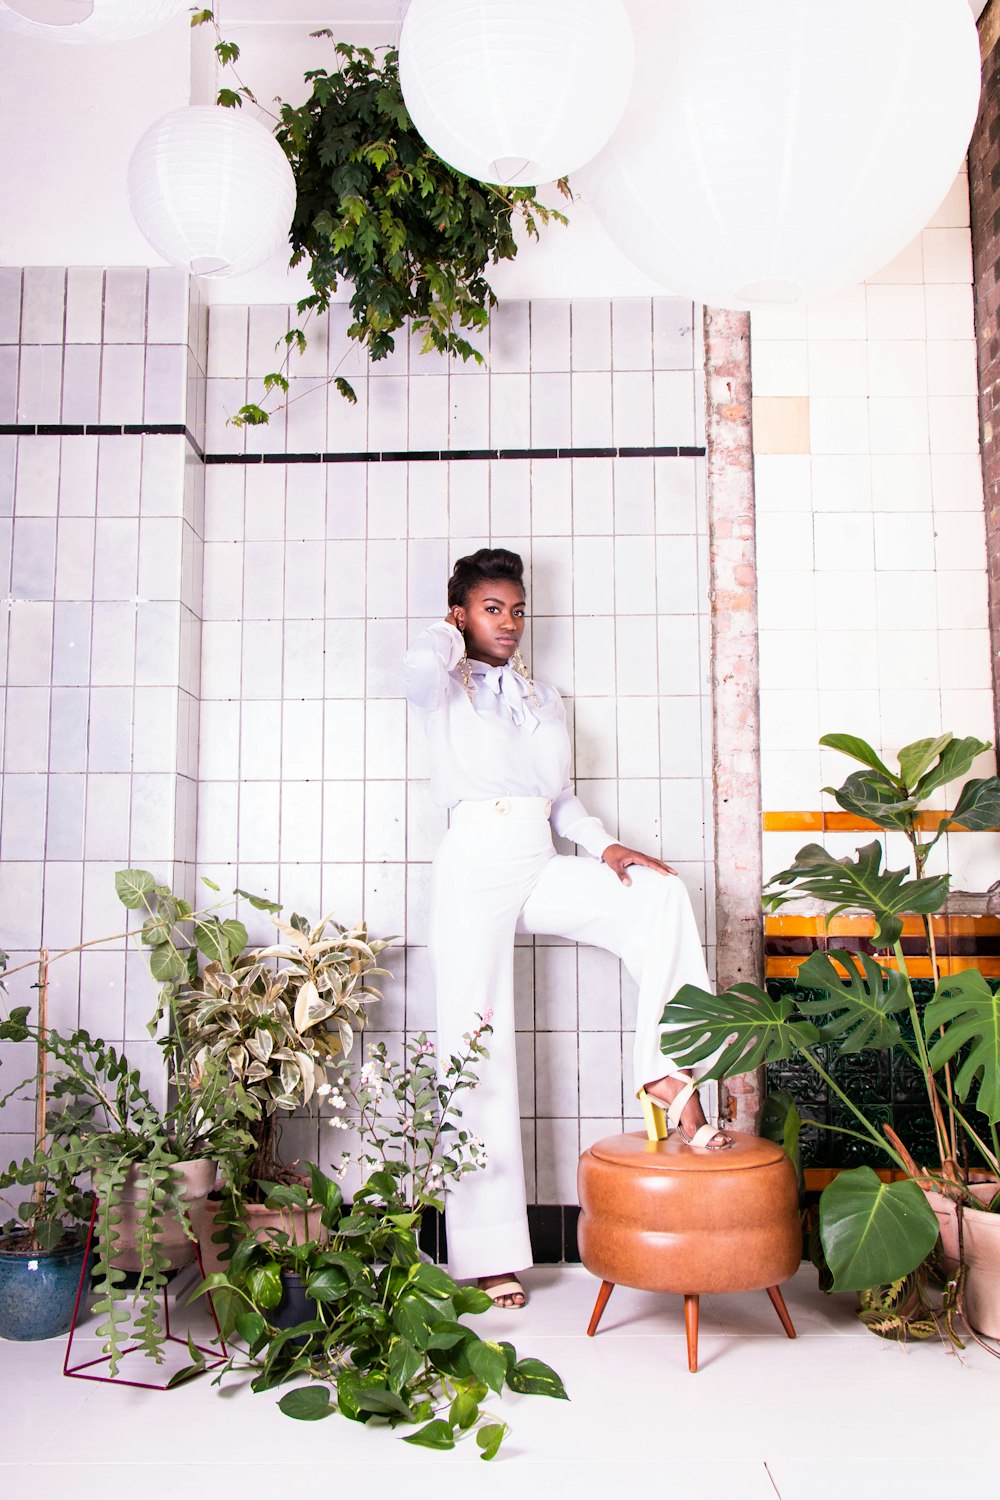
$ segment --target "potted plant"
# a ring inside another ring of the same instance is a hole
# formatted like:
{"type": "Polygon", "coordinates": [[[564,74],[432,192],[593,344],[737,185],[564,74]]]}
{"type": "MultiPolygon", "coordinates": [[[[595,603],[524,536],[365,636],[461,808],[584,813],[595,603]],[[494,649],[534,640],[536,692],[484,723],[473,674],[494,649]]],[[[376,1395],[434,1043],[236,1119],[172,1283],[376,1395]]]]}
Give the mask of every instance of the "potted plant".
{"type": "MultiPolygon", "coordinates": [[[[74,1175],[48,1167],[45,1158],[47,1135],[47,1062],[44,1045],[37,1045],[34,1085],[34,1126],[35,1148],[31,1170],[22,1174],[15,1168],[0,1175],[0,1191],[16,1186],[30,1188],[31,1196],[18,1206],[17,1217],[0,1225],[0,1338],[12,1340],[38,1340],[65,1334],[70,1327],[76,1294],[81,1278],[85,1253],[83,1226],[90,1220],[92,1195],[79,1187],[74,1175]]],[[[40,956],[38,976],[40,1031],[45,1034],[47,1015],[48,956],[44,949],[40,956]]],[[[32,1083],[29,1079],[0,1098],[0,1109],[32,1083]]],[[[0,993],[8,956],[0,952],[0,993]]]]}
{"type": "Polygon", "coordinates": [[[191,1261],[207,1197],[220,1170],[230,1181],[251,1144],[243,1105],[220,1070],[200,1080],[199,1090],[181,1087],[167,1112],[157,1111],[137,1072],[118,1050],[80,1028],[68,1036],[29,1022],[29,1007],[16,1007],[0,1026],[0,1041],[31,1042],[48,1060],[54,1106],[46,1119],[46,1137],[41,1150],[6,1173],[0,1184],[43,1182],[48,1185],[89,1179],[93,1190],[94,1310],[101,1319],[98,1329],[112,1378],[117,1374],[122,1356],[122,1325],[135,1319],[131,1336],[144,1354],[160,1364],[165,1336],[159,1302],[170,1271],[191,1261]],[[135,1279],[134,1292],[127,1285],[129,1272],[135,1279]]]}
{"type": "MultiPolygon", "coordinates": [[[[890,1289],[889,1301],[897,1304],[937,1242],[942,1218],[953,1203],[957,1217],[954,1251],[962,1263],[955,1289],[970,1329],[1000,1337],[1000,999],[977,969],[941,975],[932,921],[947,899],[950,875],[926,873],[930,854],[949,827],[980,831],[1000,829],[1000,783],[996,776],[970,779],[962,786],[953,811],[925,838],[921,810],[933,791],[964,776],[988,744],[948,733],[903,747],[893,772],[865,741],[843,733],[824,736],[820,743],[846,753],[863,766],[832,793],[842,808],[907,837],[912,855],[912,871],[884,869],[878,840],[858,850],[855,858],[838,858],[819,845],[808,845],[765,886],[764,906],[771,911],[804,896],[825,903],[829,915],[856,908],[875,917],[874,944],[886,958],[835,950],[815,953],[799,969],[798,982],[816,993],[812,999],[773,998],[757,985],[742,983],[717,996],[686,985],[670,1005],[672,1051],[686,1066],[719,1054],[705,1076],[714,1079],[798,1056],[816,1073],[851,1123],[826,1127],[877,1146],[901,1179],[884,1183],[868,1165],[841,1172],[821,1193],[818,1235],[835,1290],[890,1289]],[[874,1123],[832,1076],[825,1062],[827,1050],[842,1054],[891,1048],[901,1051],[923,1084],[936,1147],[936,1161],[920,1165],[892,1127],[874,1123]],[[920,1013],[901,937],[903,913],[917,913],[923,919],[934,982],[934,995],[920,1013]]],[[[919,1317],[927,1323],[927,1305],[918,1294],[919,1317]]]]}
{"type": "MultiPolygon", "coordinates": [[[[330,1094],[335,1129],[350,1111],[361,1131],[368,1175],[347,1206],[336,1180],[310,1165],[310,1194],[321,1210],[321,1236],[297,1246],[280,1229],[241,1240],[226,1271],[207,1278],[200,1291],[226,1290],[237,1306],[233,1321],[244,1350],[229,1359],[227,1368],[254,1370],[252,1389],[261,1392],[298,1378],[309,1382],[288,1392],[278,1404],[285,1415],[310,1421],[338,1412],[354,1421],[420,1425],[405,1441],[445,1451],[474,1432],[484,1460],[494,1457],[509,1428],[482,1407],[491,1390],[499,1395],[504,1388],[566,1399],[559,1375],[538,1359],[519,1359],[512,1344],[484,1341],[460,1319],[493,1306],[489,1296],[475,1287],[459,1287],[442,1269],[421,1258],[417,1239],[423,1211],[441,1208],[448,1183],[485,1163],[484,1145],[459,1127],[458,1094],[476,1083],[476,1065],[488,1056],[483,1039],[491,1030],[484,1021],[439,1078],[432,1044],[422,1035],[407,1043],[405,1062],[390,1062],[382,1045],[374,1046],[360,1071],[346,1064],[330,1094]]],[[[295,1186],[275,1189],[280,1203],[306,1190],[295,1186]]],[[[203,1367],[203,1356],[197,1354],[186,1376],[203,1367]]],[[[334,1175],[343,1176],[350,1158],[345,1154],[334,1175]]]]}
{"type": "MultiPolygon", "coordinates": [[[[552,220],[566,224],[566,216],[538,201],[535,188],[499,187],[469,178],[438,158],[417,132],[402,97],[396,48],[387,48],[380,62],[371,49],[335,42],[336,69],[312,69],[305,76],[311,96],[299,107],[281,102],[274,134],[289,159],[296,184],[296,207],[290,231],[293,267],[306,260],[312,292],[297,304],[304,325],[285,334],[286,358],[280,369],[263,376],[264,395],[288,392],[288,357],[305,349],[307,319],[327,312],[340,280],[350,282],[353,320],[346,333],[374,362],[386,358],[394,349],[394,335],[408,326],[422,338],[422,349],[484,364],[483,356],[466,335],[486,328],[496,299],[486,278],[489,265],[516,257],[515,222],[533,237],[552,220]]],[[[232,72],[237,88],[220,88],[216,101],[226,108],[259,102],[235,69],[241,52],[237,44],[223,39],[211,9],[194,12],[191,25],[213,24],[219,61],[232,72]]],[[[235,425],[267,423],[270,414],[261,403],[250,402],[231,418],[235,425]]],[[[353,404],[357,399],[349,380],[336,374],[331,378],[340,394],[353,404]]],[[[572,197],[565,178],[556,185],[565,197],[572,197]]],[[[324,28],[311,35],[332,40],[332,33],[324,28]]]]}

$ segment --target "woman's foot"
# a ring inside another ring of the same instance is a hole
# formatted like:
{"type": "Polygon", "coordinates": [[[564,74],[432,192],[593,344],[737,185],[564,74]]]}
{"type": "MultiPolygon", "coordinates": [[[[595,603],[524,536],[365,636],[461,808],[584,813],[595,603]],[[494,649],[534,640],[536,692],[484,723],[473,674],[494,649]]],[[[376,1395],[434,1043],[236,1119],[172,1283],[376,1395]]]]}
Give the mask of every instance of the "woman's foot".
{"type": "MultiPolygon", "coordinates": [[[[668,1107],[690,1081],[690,1075],[680,1074],[665,1077],[645,1086],[645,1093],[663,1108],[668,1107]]],[[[681,1114],[679,1125],[681,1136],[690,1143],[698,1129],[708,1124],[696,1090],[681,1114]]],[[[733,1144],[732,1137],[722,1130],[718,1130],[704,1142],[704,1149],[715,1150],[726,1149],[733,1144]]]]}
{"type": "Polygon", "coordinates": [[[496,1306],[503,1309],[515,1309],[524,1308],[526,1301],[526,1295],[516,1275],[512,1273],[478,1277],[478,1287],[492,1297],[496,1306]]]}

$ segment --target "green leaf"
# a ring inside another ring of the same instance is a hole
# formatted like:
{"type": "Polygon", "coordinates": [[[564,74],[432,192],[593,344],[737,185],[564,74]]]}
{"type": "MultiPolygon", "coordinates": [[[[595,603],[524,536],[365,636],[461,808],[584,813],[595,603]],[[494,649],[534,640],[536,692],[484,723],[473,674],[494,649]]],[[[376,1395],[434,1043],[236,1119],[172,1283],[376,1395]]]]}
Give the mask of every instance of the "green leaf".
{"type": "Polygon", "coordinates": [[[260,1181],[259,1186],[264,1195],[265,1207],[269,1209],[296,1208],[306,1210],[309,1204],[308,1192],[301,1183],[282,1184],[260,1181]]]}
{"type": "Polygon", "coordinates": [[[253,1354],[256,1350],[258,1345],[266,1333],[266,1325],[264,1319],[256,1312],[245,1308],[234,1316],[234,1325],[237,1333],[253,1354]]]}
{"type": "Polygon", "coordinates": [[[398,1390],[408,1384],[420,1369],[423,1363],[423,1355],[401,1338],[397,1338],[391,1344],[388,1364],[390,1384],[398,1390]]]}
{"type": "Polygon", "coordinates": [[[875,823],[884,828],[905,831],[912,826],[914,814],[919,804],[915,798],[900,798],[897,786],[870,772],[855,772],[850,775],[840,789],[828,787],[823,789],[831,793],[839,805],[846,811],[875,823]]]}
{"type": "Polygon", "coordinates": [[[916,880],[907,878],[907,871],[881,871],[882,849],[877,839],[857,851],[857,858],[836,859],[819,845],[810,844],[799,851],[792,866],[771,877],[764,895],[765,908],[774,910],[794,899],[810,896],[831,904],[830,917],[848,908],[861,908],[876,917],[875,944],[879,947],[892,947],[902,932],[901,913],[929,914],[938,911],[946,898],[951,877],[946,875],[916,880]]]}
{"type": "Polygon", "coordinates": [[[393,1322],[396,1328],[409,1343],[419,1350],[427,1349],[435,1324],[439,1320],[435,1311],[421,1298],[407,1295],[401,1298],[393,1311],[393,1322]]]}
{"type": "Polygon", "coordinates": [[[684,985],[669,1005],[669,1053],[685,1068],[720,1054],[704,1075],[707,1079],[718,1079],[731,1074],[751,1071],[759,1066],[783,1061],[819,1043],[819,1031],[811,1022],[791,1020],[797,1002],[789,996],[774,998],[755,984],[740,983],[718,997],[693,985],[684,985]]]}
{"type": "Polygon", "coordinates": [[[465,1346],[465,1354],[472,1373],[480,1380],[497,1393],[501,1392],[508,1373],[506,1360],[503,1353],[497,1345],[480,1340],[470,1332],[468,1342],[465,1346]]]}
{"type": "Polygon", "coordinates": [[[220,88],[217,94],[216,104],[221,107],[228,108],[241,108],[243,103],[242,98],[239,92],[228,88],[220,88]]]}
{"type": "Polygon", "coordinates": [[[276,1309],[282,1300],[283,1288],[280,1268],[277,1262],[271,1261],[263,1265],[251,1269],[247,1276],[247,1288],[250,1296],[257,1305],[268,1310],[276,1309]]]}
{"type": "Polygon", "coordinates": [[[220,887],[216,883],[207,877],[203,876],[199,878],[203,884],[214,892],[220,892],[220,887]]]}
{"type": "Polygon", "coordinates": [[[518,1361],[514,1368],[507,1373],[507,1383],[511,1389],[521,1393],[542,1395],[565,1400],[569,1399],[560,1376],[545,1363],[535,1358],[525,1358],[518,1361]]]}
{"type": "Polygon", "coordinates": [[[265,425],[269,424],[269,415],[265,410],[255,403],[248,403],[239,409],[229,420],[231,425],[238,426],[248,425],[252,426],[265,425]]]}
{"type": "Polygon", "coordinates": [[[477,1446],[482,1449],[481,1458],[486,1461],[493,1459],[498,1451],[507,1431],[506,1424],[489,1424],[482,1427],[477,1431],[476,1438],[477,1446]]]}
{"type": "Polygon", "coordinates": [[[937,737],[920,739],[899,750],[898,757],[902,778],[908,788],[914,788],[928,769],[937,759],[943,750],[952,742],[954,737],[949,731],[937,737]]]}
{"type": "Polygon", "coordinates": [[[457,1426],[462,1430],[468,1430],[477,1421],[479,1414],[479,1405],[467,1392],[459,1391],[452,1402],[449,1413],[449,1420],[453,1428],[457,1426]]]}
{"type": "Polygon", "coordinates": [[[434,1419],[416,1432],[404,1438],[405,1441],[416,1446],[422,1446],[441,1451],[453,1449],[455,1444],[452,1428],[446,1421],[434,1419]]]}
{"type": "Polygon", "coordinates": [[[974,737],[966,737],[962,739],[951,739],[945,748],[938,762],[920,781],[914,790],[916,795],[923,799],[938,787],[964,776],[977,756],[990,748],[989,742],[983,742],[974,737]]]}
{"type": "Polygon", "coordinates": [[[1000,829],[1000,779],[994,775],[986,778],[972,779],[964,784],[951,817],[943,820],[940,826],[942,832],[951,827],[959,826],[970,831],[995,831],[1000,829]]]}
{"type": "Polygon", "coordinates": [[[331,1402],[329,1389],[325,1385],[313,1384],[292,1389],[276,1403],[283,1414],[296,1420],[315,1421],[331,1415],[335,1409],[331,1402]]]}
{"type": "Polygon", "coordinates": [[[236,888],[234,894],[248,901],[252,907],[258,910],[265,911],[273,915],[279,915],[282,909],[281,905],[262,897],[254,895],[240,888],[236,888]]]}
{"type": "Polygon", "coordinates": [[[265,391],[269,391],[275,387],[286,394],[290,386],[288,380],[280,372],[273,372],[263,376],[263,382],[265,391]]]}
{"type": "Polygon", "coordinates": [[[978,1082],[974,1106],[994,1125],[1000,1122],[1000,999],[978,970],[966,970],[942,979],[924,1013],[924,1025],[929,1047],[929,1062],[934,1072],[963,1052],[954,1085],[960,1099],[967,1100],[978,1082]]]}
{"type": "Polygon", "coordinates": [[[421,1262],[411,1268],[409,1275],[410,1283],[434,1298],[446,1298],[452,1296],[457,1290],[456,1285],[452,1278],[438,1266],[424,1262],[421,1262]]]}
{"type": "Polygon", "coordinates": [[[334,382],[336,389],[340,395],[352,405],[357,405],[357,397],[354,388],[346,378],[342,377],[337,377],[334,382]]]}
{"type": "Polygon", "coordinates": [[[372,1388],[368,1389],[362,1388],[358,1395],[358,1405],[360,1410],[380,1415],[398,1415],[410,1420],[414,1420],[413,1408],[397,1394],[387,1389],[372,1388]]]}
{"type": "Polygon", "coordinates": [[[425,1346],[428,1350],[435,1349],[447,1349],[452,1348],[468,1339],[474,1339],[475,1335],[464,1325],[455,1321],[444,1319],[434,1324],[425,1346]]]}
{"type": "MultiPolygon", "coordinates": [[[[200,952],[211,962],[218,962],[227,970],[231,960],[231,953],[229,935],[226,929],[229,924],[221,922],[218,918],[212,917],[202,920],[196,921],[194,927],[195,941],[200,952]]],[[[243,932],[243,942],[239,951],[245,946],[246,930],[241,924],[236,924],[243,932]]]]}
{"type": "Polygon", "coordinates": [[[306,1286],[307,1295],[317,1302],[335,1302],[341,1300],[350,1287],[350,1281],[344,1271],[334,1266],[327,1266],[311,1275],[306,1286]]]}
{"type": "Polygon", "coordinates": [[[880,968],[867,954],[830,949],[829,953],[814,952],[799,969],[797,979],[799,985],[822,991],[822,998],[810,1000],[799,997],[798,1008],[803,1015],[815,1018],[831,1015],[820,1027],[820,1041],[837,1043],[842,1054],[849,1054],[868,1049],[884,1049],[898,1043],[900,1034],[895,1015],[908,1010],[909,996],[906,979],[899,971],[880,968]]]}
{"type": "Polygon", "coordinates": [[[149,871],[126,869],[117,871],[115,875],[115,889],[121,903],[130,910],[140,909],[146,905],[145,897],[155,892],[156,883],[149,871]]]}
{"type": "Polygon", "coordinates": [[[826,1259],[833,1275],[833,1290],[859,1290],[895,1281],[915,1269],[925,1259],[938,1239],[939,1224],[922,1190],[910,1180],[884,1184],[869,1166],[841,1172],[823,1192],[820,1199],[820,1235],[826,1259]]]}
{"type": "Polygon", "coordinates": [[[493,1299],[485,1292],[475,1286],[459,1287],[453,1297],[455,1309],[458,1316],[483,1313],[494,1307],[493,1299]]]}
{"type": "Polygon", "coordinates": [[[153,978],[162,984],[185,977],[187,971],[184,957],[171,945],[163,945],[152,949],[148,956],[149,969],[153,978]]]}
{"type": "Polygon", "coordinates": [[[819,745],[837,750],[881,774],[890,782],[898,780],[865,740],[849,734],[834,733],[822,736],[819,741],[819,745]]]}
{"type": "Polygon", "coordinates": [[[802,1122],[794,1097],[788,1090],[778,1089],[768,1093],[764,1101],[758,1123],[758,1131],[761,1137],[780,1145],[795,1168],[797,1177],[802,1181],[802,1168],[800,1138],[802,1122]]]}

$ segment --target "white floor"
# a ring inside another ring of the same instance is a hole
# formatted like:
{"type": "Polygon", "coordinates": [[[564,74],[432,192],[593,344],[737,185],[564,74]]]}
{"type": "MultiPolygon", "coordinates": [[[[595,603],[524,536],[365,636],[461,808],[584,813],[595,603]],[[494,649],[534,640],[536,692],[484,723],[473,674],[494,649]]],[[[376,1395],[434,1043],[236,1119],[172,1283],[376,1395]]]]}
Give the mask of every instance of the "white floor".
{"type": "MultiPolygon", "coordinates": [[[[699,1374],[687,1373],[681,1299],[616,1288],[594,1340],[584,1336],[598,1284],[581,1268],[541,1267],[526,1277],[531,1300],[524,1312],[492,1312],[475,1321],[481,1335],[512,1340],[521,1354],[543,1358],[563,1375],[570,1402],[509,1395],[492,1403],[514,1429],[495,1461],[484,1465],[473,1442],[443,1454],[415,1449],[390,1430],[362,1427],[335,1416],[316,1423],[292,1422],[275,1409],[276,1394],[254,1395],[234,1379],[220,1392],[205,1379],[163,1394],[62,1378],[63,1341],[0,1346],[0,1495],[53,1493],[57,1485],[79,1500],[133,1493],[145,1500],[195,1500],[208,1485],[214,1500],[256,1500],[295,1493],[363,1497],[399,1484],[440,1500],[465,1500],[473,1484],[483,1496],[532,1500],[555,1482],[573,1496],[620,1496],[623,1484],[683,1500],[895,1500],[934,1500],[994,1471],[1000,1363],[972,1344],[958,1356],[935,1342],[903,1348],[877,1340],[855,1321],[851,1296],[822,1297],[806,1265],[784,1291],[799,1338],[787,1340],[764,1293],[702,1299],[699,1374]]],[[[74,1358],[98,1352],[90,1327],[74,1348],[74,1358]]]]}

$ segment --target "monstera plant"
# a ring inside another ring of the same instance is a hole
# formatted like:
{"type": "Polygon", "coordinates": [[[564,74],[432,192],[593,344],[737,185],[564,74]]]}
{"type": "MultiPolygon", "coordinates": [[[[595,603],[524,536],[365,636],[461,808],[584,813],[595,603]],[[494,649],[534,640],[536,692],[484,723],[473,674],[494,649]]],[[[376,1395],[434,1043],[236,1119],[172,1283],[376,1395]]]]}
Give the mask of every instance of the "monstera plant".
{"type": "Polygon", "coordinates": [[[799,969],[797,982],[813,996],[774,998],[756,984],[740,983],[719,996],[686,985],[670,1004],[672,1052],[687,1065],[713,1058],[706,1076],[714,1079],[799,1057],[814,1071],[851,1123],[826,1127],[875,1145],[902,1176],[886,1183],[868,1165],[840,1172],[820,1198],[819,1235],[835,1289],[863,1290],[901,1283],[921,1266],[937,1242],[940,1224],[931,1203],[943,1197],[976,1216],[1000,1207],[1000,999],[977,969],[941,975],[932,920],[947,898],[951,876],[926,873],[930,854],[948,828],[982,831],[1000,829],[1000,780],[994,775],[964,782],[952,813],[928,831],[934,819],[920,814],[933,791],[964,776],[989,744],[948,734],[915,742],[899,752],[897,770],[891,770],[867,742],[846,734],[827,735],[819,743],[849,755],[862,766],[831,792],[839,806],[907,839],[913,859],[910,871],[884,868],[881,844],[876,839],[845,859],[811,843],[766,884],[763,905],[772,912],[801,897],[824,902],[829,916],[850,909],[872,914],[879,959],[849,951],[815,952],[799,969]],[[903,1053],[924,1083],[937,1160],[919,1165],[891,1126],[877,1126],[830,1072],[829,1057],[890,1048],[903,1053]],[[902,941],[903,914],[918,914],[923,921],[935,985],[933,997],[920,1014],[902,941]]]}

